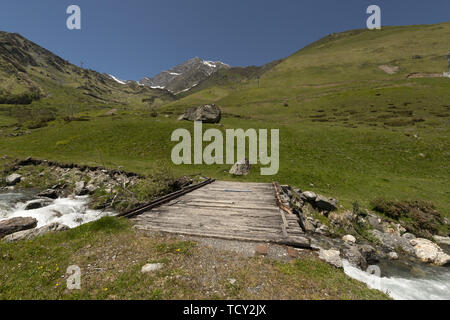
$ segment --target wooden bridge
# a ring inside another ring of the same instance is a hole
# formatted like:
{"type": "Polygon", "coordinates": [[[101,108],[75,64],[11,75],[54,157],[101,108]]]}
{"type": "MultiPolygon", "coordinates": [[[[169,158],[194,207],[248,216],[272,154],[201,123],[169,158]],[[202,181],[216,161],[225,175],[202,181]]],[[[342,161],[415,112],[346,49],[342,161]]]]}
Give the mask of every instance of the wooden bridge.
{"type": "Polygon", "coordinates": [[[154,231],[175,234],[236,240],[277,243],[306,248],[310,248],[310,242],[299,225],[298,217],[281,204],[278,197],[276,184],[231,182],[225,181],[215,181],[199,188],[184,194],[163,204],[139,213],[131,218],[137,229],[148,231],[154,231]]]}

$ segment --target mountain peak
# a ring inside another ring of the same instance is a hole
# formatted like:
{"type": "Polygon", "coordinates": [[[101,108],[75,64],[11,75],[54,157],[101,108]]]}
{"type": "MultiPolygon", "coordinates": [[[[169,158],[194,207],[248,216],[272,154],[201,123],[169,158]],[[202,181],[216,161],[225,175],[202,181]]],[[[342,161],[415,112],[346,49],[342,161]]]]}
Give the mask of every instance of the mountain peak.
{"type": "Polygon", "coordinates": [[[198,57],[194,57],[182,63],[151,78],[145,76],[140,82],[140,83],[153,88],[165,89],[174,93],[177,93],[188,90],[207,78],[220,69],[225,68],[230,68],[230,66],[220,61],[207,61],[198,57]]]}

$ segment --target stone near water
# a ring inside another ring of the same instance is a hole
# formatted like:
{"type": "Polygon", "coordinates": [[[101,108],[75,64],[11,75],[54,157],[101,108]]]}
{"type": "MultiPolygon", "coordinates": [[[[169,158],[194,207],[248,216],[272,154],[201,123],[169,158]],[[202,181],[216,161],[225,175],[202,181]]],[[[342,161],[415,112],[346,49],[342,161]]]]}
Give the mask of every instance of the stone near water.
{"type": "Polygon", "coordinates": [[[251,166],[248,159],[246,158],[244,159],[239,161],[235,164],[232,167],[229,172],[230,174],[235,175],[248,175],[250,171],[251,167],[251,166]]]}
{"type": "Polygon", "coordinates": [[[424,262],[428,263],[432,263],[437,265],[442,266],[450,264],[450,256],[443,252],[441,248],[436,244],[429,240],[420,238],[416,238],[409,241],[414,248],[414,252],[417,258],[424,262]]]}
{"type": "Polygon", "coordinates": [[[186,110],[184,114],[178,120],[199,121],[206,123],[219,123],[221,119],[221,109],[214,104],[207,104],[198,107],[194,107],[186,110]]]}
{"type": "Polygon", "coordinates": [[[434,238],[433,239],[439,244],[443,244],[449,246],[450,246],[450,237],[444,237],[436,235],[432,237],[434,238]]]}
{"type": "Polygon", "coordinates": [[[88,194],[89,192],[89,190],[85,188],[85,183],[84,181],[80,181],[76,183],[75,186],[74,192],[76,196],[83,196],[88,194]]]}
{"type": "Polygon", "coordinates": [[[51,201],[43,199],[39,199],[37,200],[31,201],[27,204],[26,205],[24,209],[28,211],[29,210],[34,210],[42,208],[47,206],[51,204],[51,201]]]}
{"type": "Polygon", "coordinates": [[[340,252],[337,250],[328,250],[320,249],[319,254],[319,258],[324,261],[338,268],[343,268],[343,264],[341,259],[340,256],[340,252]]]}
{"type": "Polygon", "coordinates": [[[0,239],[10,234],[20,231],[35,228],[37,225],[37,221],[35,218],[27,217],[15,217],[17,218],[13,218],[6,220],[0,221],[0,239]]]}
{"type": "Polygon", "coordinates": [[[389,252],[388,254],[388,258],[391,260],[398,260],[399,258],[397,253],[395,252],[389,252]]]}
{"type": "Polygon", "coordinates": [[[20,182],[22,178],[23,177],[19,174],[12,174],[6,177],[6,184],[9,186],[13,186],[20,182]]]}
{"type": "Polygon", "coordinates": [[[56,232],[68,230],[69,228],[68,226],[56,222],[42,227],[40,228],[28,230],[19,231],[9,235],[4,238],[3,241],[8,242],[12,242],[24,240],[30,240],[43,235],[56,232]]]}
{"type": "Polygon", "coordinates": [[[141,272],[144,273],[148,273],[156,271],[161,269],[165,266],[164,265],[163,263],[153,263],[151,264],[147,264],[142,267],[141,272]]]}
{"type": "Polygon", "coordinates": [[[58,194],[56,190],[52,189],[48,189],[44,191],[43,191],[37,195],[40,197],[43,197],[52,199],[56,199],[58,198],[58,194]]]}
{"type": "Polygon", "coordinates": [[[367,262],[366,260],[359,249],[359,247],[354,245],[352,245],[345,248],[343,253],[345,257],[349,262],[351,264],[363,270],[367,269],[367,262]]]}

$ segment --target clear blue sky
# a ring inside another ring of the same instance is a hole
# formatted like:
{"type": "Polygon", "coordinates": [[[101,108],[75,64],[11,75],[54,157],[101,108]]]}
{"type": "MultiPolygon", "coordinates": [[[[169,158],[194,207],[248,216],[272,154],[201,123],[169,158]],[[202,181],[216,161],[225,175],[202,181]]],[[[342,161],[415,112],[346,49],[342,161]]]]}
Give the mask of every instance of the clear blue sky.
{"type": "Polygon", "coordinates": [[[82,60],[86,67],[102,72],[108,72],[122,79],[138,80],[145,76],[151,76],[195,56],[210,60],[219,60],[235,66],[260,65],[289,55],[310,43],[330,33],[365,27],[367,16],[365,12],[369,4],[378,4],[382,9],[382,25],[396,25],[429,24],[450,21],[450,0],[388,0],[384,1],[348,0],[220,0],[19,0],[0,0],[0,30],[19,33],[73,63],[79,65],[82,60]],[[82,12],[82,31],[69,31],[66,27],[66,8],[72,4],[80,5],[82,12]]]}

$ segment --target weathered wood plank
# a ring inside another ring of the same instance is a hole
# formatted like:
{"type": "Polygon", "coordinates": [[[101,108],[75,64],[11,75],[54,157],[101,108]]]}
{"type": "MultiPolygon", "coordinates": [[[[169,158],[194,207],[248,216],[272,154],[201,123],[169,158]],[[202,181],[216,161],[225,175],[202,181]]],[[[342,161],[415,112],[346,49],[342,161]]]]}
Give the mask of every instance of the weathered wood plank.
{"type": "Polygon", "coordinates": [[[259,241],[289,244],[304,247],[309,246],[309,240],[304,235],[303,230],[299,227],[298,216],[286,213],[278,207],[273,185],[265,183],[245,183],[229,181],[217,181],[205,186],[170,202],[134,218],[136,228],[144,230],[208,237],[212,237],[248,241],[259,241]]]}

